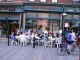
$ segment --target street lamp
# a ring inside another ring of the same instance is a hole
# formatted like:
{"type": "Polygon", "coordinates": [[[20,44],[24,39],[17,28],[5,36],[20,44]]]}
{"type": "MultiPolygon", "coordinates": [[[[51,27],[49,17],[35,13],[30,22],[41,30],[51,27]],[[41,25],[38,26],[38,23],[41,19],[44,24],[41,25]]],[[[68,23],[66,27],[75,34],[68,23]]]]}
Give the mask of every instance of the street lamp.
{"type": "Polygon", "coordinates": [[[9,45],[9,24],[7,16],[5,19],[6,25],[6,35],[8,39],[8,47],[9,45]]]}
{"type": "Polygon", "coordinates": [[[66,42],[65,41],[64,42],[65,38],[64,32],[65,34],[64,29],[65,23],[64,25],[65,20],[64,22],[64,18],[67,14],[63,11],[65,10],[65,6],[63,4],[62,10],[63,8],[62,20],[62,43],[66,42]]]}

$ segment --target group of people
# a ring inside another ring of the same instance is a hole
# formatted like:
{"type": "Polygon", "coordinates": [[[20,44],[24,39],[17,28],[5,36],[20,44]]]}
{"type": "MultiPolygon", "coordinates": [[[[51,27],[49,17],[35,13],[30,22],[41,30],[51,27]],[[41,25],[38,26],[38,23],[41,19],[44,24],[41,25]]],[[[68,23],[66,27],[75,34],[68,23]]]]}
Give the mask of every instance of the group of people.
{"type": "MultiPolygon", "coordinates": [[[[46,38],[48,41],[48,37],[53,37],[51,38],[58,37],[62,37],[62,30],[60,29],[58,33],[54,34],[55,33],[46,33],[42,32],[41,34],[38,34],[36,29],[35,28],[27,30],[25,31],[27,32],[23,33],[23,29],[21,27],[20,31],[18,30],[17,29],[16,35],[19,35],[17,36],[24,34],[25,34],[25,35],[30,37],[29,39],[30,40],[31,39],[31,37],[32,37],[35,36],[36,40],[39,38],[42,39],[43,37],[47,37],[46,38]],[[37,37],[38,37],[38,38],[37,38],[37,37]]],[[[66,34],[65,35],[66,40],[64,40],[68,43],[67,44],[68,47],[67,47],[69,54],[72,47],[72,44],[75,43],[73,42],[77,40],[77,38],[74,30],[67,30],[66,34]]],[[[11,37],[13,40],[17,41],[16,37],[15,36],[14,32],[12,32],[11,37]]],[[[29,41],[29,43],[31,42],[29,41]]]]}
{"type": "Polygon", "coordinates": [[[35,36],[35,40],[42,39],[45,37],[47,42],[49,40],[48,37],[55,38],[55,37],[59,37],[59,34],[57,32],[56,34],[52,33],[48,33],[42,32],[41,34],[37,33],[37,30],[35,28],[29,29],[24,32],[23,31],[22,27],[20,30],[18,28],[15,34],[15,32],[12,32],[11,37],[11,39],[15,40],[13,41],[18,41],[16,37],[14,36],[20,36],[24,35],[28,37],[28,43],[30,44],[33,37],[35,36]]]}

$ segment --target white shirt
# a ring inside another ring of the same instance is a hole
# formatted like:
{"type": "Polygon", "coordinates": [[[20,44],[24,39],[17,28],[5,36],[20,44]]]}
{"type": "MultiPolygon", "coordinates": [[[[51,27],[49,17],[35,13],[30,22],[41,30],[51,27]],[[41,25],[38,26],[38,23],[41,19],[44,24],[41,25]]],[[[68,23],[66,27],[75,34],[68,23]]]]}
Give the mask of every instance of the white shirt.
{"type": "Polygon", "coordinates": [[[75,40],[76,37],[74,32],[70,33],[72,34],[72,40],[75,40]]]}
{"type": "Polygon", "coordinates": [[[20,40],[25,41],[26,41],[26,37],[25,34],[21,34],[23,35],[19,35],[20,40]]]}
{"type": "Polygon", "coordinates": [[[59,30],[59,35],[62,35],[62,29],[59,30]]]}
{"type": "Polygon", "coordinates": [[[48,33],[48,31],[46,30],[44,30],[44,34],[48,33]]]}

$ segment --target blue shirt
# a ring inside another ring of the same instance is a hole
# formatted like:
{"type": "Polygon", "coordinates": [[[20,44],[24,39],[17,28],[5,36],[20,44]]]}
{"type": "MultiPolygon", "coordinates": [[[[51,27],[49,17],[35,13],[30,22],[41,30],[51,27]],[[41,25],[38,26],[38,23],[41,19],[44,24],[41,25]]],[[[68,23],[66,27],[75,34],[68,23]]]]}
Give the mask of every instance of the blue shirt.
{"type": "Polygon", "coordinates": [[[11,36],[11,39],[16,40],[16,38],[13,33],[11,36]]]}
{"type": "Polygon", "coordinates": [[[71,33],[69,33],[66,35],[67,41],[72,41],[72,37],[71,33]]]}
{"type": "Polygon", "coordinates": [[[30,31],[28,30],[30,29],[26,29],[26,32],[30,31]]]}

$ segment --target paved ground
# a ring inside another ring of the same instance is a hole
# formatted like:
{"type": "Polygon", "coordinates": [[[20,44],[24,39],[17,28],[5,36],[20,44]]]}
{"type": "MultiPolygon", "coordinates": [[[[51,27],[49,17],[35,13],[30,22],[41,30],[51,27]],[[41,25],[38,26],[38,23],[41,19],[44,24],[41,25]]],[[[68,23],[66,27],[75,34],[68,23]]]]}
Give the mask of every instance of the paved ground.
{"type": "Polygon", "coordinates": [[[21,46],[14,46],[16,45],[13,46],[9,45],[11,46],[7,46],[7,40],[3,39],[4,40],[0,39],[0,60],[79,60],[79,59],[78,55],[74,55],[72,54],[70,55],[66,54],[63,56],[58,55],[57,52],[56,48],[45,48],[41,46],[37,46],[34,48],[33,49],[31,45],[23,46],[25,47],[21,46]]]}

